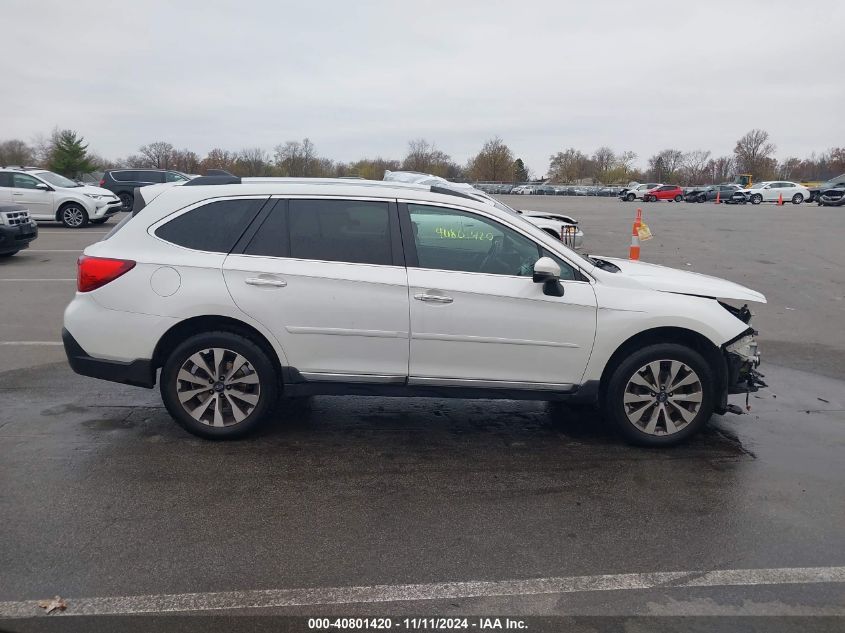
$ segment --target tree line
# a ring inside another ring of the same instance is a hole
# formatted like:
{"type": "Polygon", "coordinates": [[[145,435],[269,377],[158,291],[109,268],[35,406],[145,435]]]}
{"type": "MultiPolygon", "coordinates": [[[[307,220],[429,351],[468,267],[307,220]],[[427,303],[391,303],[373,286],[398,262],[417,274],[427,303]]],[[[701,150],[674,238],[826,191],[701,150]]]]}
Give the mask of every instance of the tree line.
{"type": "Polygon", "coordinates": [[[478,152],[462,165],[427,139],[411,139],[403,159],[375,157],[343,162],[320,155],[310,138],[282,142],[269,151],[257,146],[235,151],[216,147],[203,156],[187,148],[180,149],[165,141],[156,141],[140,147],[136,153],[121,159],[108,160],[90,151],[83,137],[75,131],[56,128],[49,137],[39,136],[28,143],[19,139],[0,141],[0,165],[38,165],[70,177],[77,177],[97,170],[125,167],[171,169],[191,174],[201,174],[210,169],[222,169],[239,176],[352,177],[380,180],[386,170],[408,170],[432,174],[452,180],[495,182],[524,182],[542,180],[557,184],[582,183],[625,184],[633,180],[668,182],[684,185],[732,181],[735,174],[750,173],[757,181],[778,178],[796,180],[823,180],[845,172],[845,147],[836,147],[805,158],[789,157],[779,162],[775,157],[776,147],[765,130],[753,129],[737,140],[732,154],[714,157],[709,150],[664,149],[649,157],[644,167],[638,164],[639,155],[632,150],[618,151],[605,145],[590,154],[573,147],[552,154],[546,176],[536,177],[499,136],[487,140],[478,152]]]}

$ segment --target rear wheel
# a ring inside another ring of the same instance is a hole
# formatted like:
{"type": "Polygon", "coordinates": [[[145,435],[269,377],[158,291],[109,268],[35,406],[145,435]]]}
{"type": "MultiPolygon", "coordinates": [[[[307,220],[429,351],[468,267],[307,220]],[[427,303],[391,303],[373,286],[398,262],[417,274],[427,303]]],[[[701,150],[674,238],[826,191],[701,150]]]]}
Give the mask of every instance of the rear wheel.
{"type": "Polygon", "coordinates": [[[674,199],[675,202],[678,203],[683,201],[683,196],[679,194],[680,195],[676,195],[674,199]]]}
{"type": "Polygon", "coordinates": [[[86,226],[89,221],[89,217],[87,211],[80,205],[76,203],[71,203],[64,206],[59,213],[59,219],[66,228],[81,228],[86,226]]]}
{"type": "Polygon", "coordinates": [[[123,211],[131,211],[133,207],[134,203],[134,198],[132,194],[125,192],[119,193],[119,198],[121,202],[123,211]]]}
{"type": "Polygon", "coordinates": [[[667,446],[683,441],[700,430],[711,416],[713,409],[713,378],[711,369],[699,353],[685,346],[677,344],[656,344],[642,348],[622,361],[614,371],[608,384],[603,406],[605,414],[623,436],[631,443],[648,446],[667,446]]]}
{"type": "Polygon", "coordinates": [[[276,371],[270,358],[255,342],[241,335],[222,331],[195,335],[186,340],[173,351],[165,362],[161,372],[160,389],[164,404],[173,418],[190,433],[208,439],[234,439],[245,435],[253,430],[265,419],[277,400],[278,392],[276,371]]]}
{"type": "Polygon", "coordinates": [[[798,193],[799,194],[795,194],[792,198],[792,203],[798,205],[796,204],[800,204],[804,201],[804,197],[802,194],[798,193]]]}
{"type": "Polygon", "coordinates": [[[0,253],[0,258],[10,257],[18,253],[20,251],[16,250],[10,252],[0,253]]]}

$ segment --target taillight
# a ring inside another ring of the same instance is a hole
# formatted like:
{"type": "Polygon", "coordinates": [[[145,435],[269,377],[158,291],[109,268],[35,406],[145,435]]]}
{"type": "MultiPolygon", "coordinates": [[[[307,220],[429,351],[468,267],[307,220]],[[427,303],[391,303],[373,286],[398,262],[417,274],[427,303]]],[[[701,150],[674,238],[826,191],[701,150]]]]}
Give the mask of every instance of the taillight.
{"type": "Polygon", "coordinates": [[[102,187],[103,187],[105,183],[105,179],[104,178],[99,181],[99,186],[102,187]]]}
{"type": "Polygon", "coordinates": [[[130,270],[135,266],[136,262],[131,260],[116,259],[95,257],[82,255],[78,260],[77,288],[79,292],[88,292],[103,286],[116,279],[130,270]]]}

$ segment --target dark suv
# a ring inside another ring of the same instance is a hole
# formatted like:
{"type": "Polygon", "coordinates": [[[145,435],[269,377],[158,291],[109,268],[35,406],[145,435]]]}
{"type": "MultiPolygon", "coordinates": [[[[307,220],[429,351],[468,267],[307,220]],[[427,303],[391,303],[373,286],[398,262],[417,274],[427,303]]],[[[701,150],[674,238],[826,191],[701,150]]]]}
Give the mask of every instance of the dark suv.
{"type": "Polygon", "coordinates": [[[134,198],[134,188],[166,182],[182,182],[190,180],[190,176],[174,170],[150,169],[112,169],[104,172],[98,185],[113,192],[120,198],[123,210],[128,211],[132,209],[134,198]]]}

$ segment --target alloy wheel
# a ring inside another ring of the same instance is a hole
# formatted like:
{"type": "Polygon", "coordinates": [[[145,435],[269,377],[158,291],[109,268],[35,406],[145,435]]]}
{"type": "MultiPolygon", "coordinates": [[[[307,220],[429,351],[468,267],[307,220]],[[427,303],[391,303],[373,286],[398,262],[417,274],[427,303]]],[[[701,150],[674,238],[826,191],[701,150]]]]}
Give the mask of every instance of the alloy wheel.
{"type": "Polygon", "coordinates": [[[207,426],[218,427],[232,426],[241,423],[251,414],[258,404],[261,396],[259,375],[250,362],[243,355],[228,349],[215,347],[201,350],[191,355],[182,365],[176,377],[177,385],[177,395],[182,407],[193,419],[207,426]]]}
{"type": "Polygon", "coordinates": [[[700,378],[694,370],[681,361],[665,359],[650,362],[635,372],[626,385],[623,398],[623,406],[628,420],[640,431],[650,435],[671,435],[680,431],[693,421],[702,405],[703,397],[703,388],[700,378]]]}
{"type": "Polygon", "coordinates": [[[73,228],[77,228],[83,225],[85,220],[85,212],[80,207],[74,206],[68,206],[63,210],[62,215],[63,220],[66,225],[73,228]]]}

